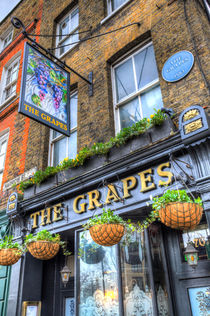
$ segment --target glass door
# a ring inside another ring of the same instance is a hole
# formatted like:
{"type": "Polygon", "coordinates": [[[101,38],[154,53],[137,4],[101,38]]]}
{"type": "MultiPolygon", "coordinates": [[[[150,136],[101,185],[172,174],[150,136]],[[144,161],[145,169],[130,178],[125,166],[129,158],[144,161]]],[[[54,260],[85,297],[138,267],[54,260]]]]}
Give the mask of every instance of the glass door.
{"type": "Polygon", "coordinates": [[[169,306],[168,301],[170,296],[168,292],[167,277],[164,277],[166,270],[162,259],[163,255],[161,245],[162,241],[157,227],[154,231],[144,232],[140,234],[134,233],[131,241],[129,245],[125,245],[122,240],[120,244],[110,247],[103,247],[94,243],[88,232],[77,232],[76,290],[76,316],[139,316],[174,315],[169,313],[169,306]],[[153,272],[158,272],[159,277],[154,277],[153,272]]]}

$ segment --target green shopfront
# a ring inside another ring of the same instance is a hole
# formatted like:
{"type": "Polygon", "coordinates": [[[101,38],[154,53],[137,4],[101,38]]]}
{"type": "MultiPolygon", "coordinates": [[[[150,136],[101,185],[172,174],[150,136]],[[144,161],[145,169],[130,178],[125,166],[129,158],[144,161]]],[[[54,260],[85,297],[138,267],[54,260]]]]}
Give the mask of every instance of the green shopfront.
{"type": "MultiPolygon", "coordinates": [[[[68,246],[72,253],[66,260],[61,252],[51,260],[41,261],[34,258],[28,253],[13,268],[19,276],[19,291],[15,294],[11,292],[9,296],[8,316],[27,315],[27,310],[23,312],[23,306],[40,306],[40,316],[170,316],[187,316],[185,315],[202,316],[210,314],[210,262],[207,256],[210,216],[210,140],[207,130],[200,127],[192,132],[181,134],[187,122],[181,120],[180,131],[174,131],[169,119],[160,129],[134,139],[122,147],[112,150],[107,157],[97,157],[76,170],[66,170],[37,187],[26,190],[24,200],[19,203],[19,212],[14,220],[14,233],[17,239],[25,232],[47,229],[55,233],[60,233],[63,240],[68,241],[68,246]],[[201,222],[193,231],[180,231],[169,228],[157,221],[140,234],[134,233],[130,244],[124,246],[123,242],[111,247],[94,246],[94,251],[89,251],[93,246],[93,242],[87,230],[82,238],[82,226],[91,216],[100,214],[103,208],[110,208],[125,219],[130,218],[133,222],[144,220],[151,209],[151,197],[163,194],[166,184],[169,188],[185,188],[186,183],[189,191],[203,200],[204,212],[201,222]],[[188,241],[192,241],[199,255],[197,268],[190,267],[185,259],[184,252],[188,241]],[[66,286],[62,283],[60,273],[66,263],[71,272],[70,279],[66,286]]],[[[202,108],[196,107],[204,128],[209,126],[202,108]]],[[[17,282],[12,272],[11,287],[17,282]]]]}

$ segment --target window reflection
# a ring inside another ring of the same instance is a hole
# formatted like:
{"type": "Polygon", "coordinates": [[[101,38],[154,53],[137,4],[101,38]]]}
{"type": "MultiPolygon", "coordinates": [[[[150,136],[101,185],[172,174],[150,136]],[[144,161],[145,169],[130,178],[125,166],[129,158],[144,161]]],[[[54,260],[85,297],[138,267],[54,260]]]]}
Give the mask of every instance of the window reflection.
{"type": "Polygon", "coordinates": [[[198,225],[194,230],[190,231],[186,231],[180,232],[179,238],[180,242],[180,246],[182,251],[182,258],[184,262],[185,260],[183,253],[186,247],[188,242],[192,242],[195,249],[199,251],[198,255],[199,259],[199,260],[203,260],[207,259],[206,243],[208,239],[208,235],[210,235],[210,231],[209,231],[207,223],[205,223],[198,225]]]}
{"type": "Polygon", "coordinates": [[[151,255],[153,269],[154,283],[157,300],[157,305],[159,313],[160,316],[169,316],[169,301],[167,288],[166,283],[163,259],[164,255],[164,254],[161,241],[161,226],[157,224],[151,224],[148,230],[150,243],[151,255]]]}
{"type": "Polygon", "coordinates": [[[134,233],[130,245],[125,245],[121,244],[120,247],[121,258],[122,280],[123,286],[124,308],[124,312],[125,316],[153,316],[152,299],[152,293],[149,280],[149,270],[145,248],[145,244],[144,233],[140,234],[134,233]]]}
{"type": "Polygon", "coordinates": [[[80,234],[79,245],[81,251],[79,263],[80,265],[80,275],[79,286],[80,290],[79,315],[84,316],[94,316],[98,315],[109,316],[118,316],[119,314],[118,286],[117,275],[116,246],[110,247],[101,247],[96,245],[92,240],[88,232],[85,232],[85,239],[81,238],[82,233],[80,234]]]}

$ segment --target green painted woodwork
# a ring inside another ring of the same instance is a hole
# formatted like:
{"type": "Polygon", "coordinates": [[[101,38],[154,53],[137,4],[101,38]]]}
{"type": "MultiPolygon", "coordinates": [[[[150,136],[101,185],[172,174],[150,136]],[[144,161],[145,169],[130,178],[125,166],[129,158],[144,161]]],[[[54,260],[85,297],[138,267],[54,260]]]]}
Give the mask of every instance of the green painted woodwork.
{"type": "MultiPolygon", "coordinates": [[[[8,316],[7,313],[7,303],[9,288],[10,276],[11,268],[6,266],[1,266],[0,264],[0,316],[8,316]]],[[[0,212],[0,238],[4,236],[7,230],[8,219],[5,211],[1,211],[3,212],[0,212]]]]}
{"type": "Polygon", "coordinates": [[[6,277],[7,276],[7,272],[8,268],[9,267],[0,265],[0,278],[6,277]]]}

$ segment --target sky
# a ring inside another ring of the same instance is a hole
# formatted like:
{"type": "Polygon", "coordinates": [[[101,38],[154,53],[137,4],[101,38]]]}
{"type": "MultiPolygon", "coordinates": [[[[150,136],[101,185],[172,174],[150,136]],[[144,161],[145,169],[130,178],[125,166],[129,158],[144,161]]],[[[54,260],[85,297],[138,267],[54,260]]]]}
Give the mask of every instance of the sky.
{"type": "Polygon", "coordinates": [[[5,18],[12,9],[16,6],[19,1],[20,3],[20,0],[0,0],[0,22],[5,18]]]}

